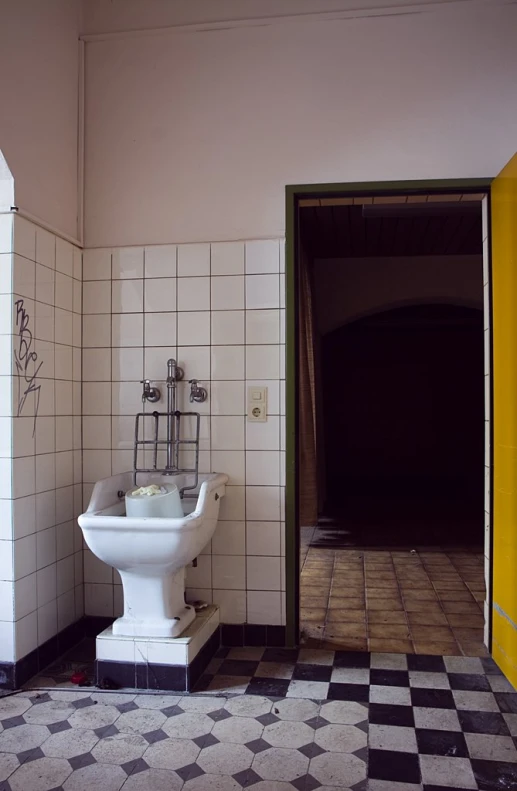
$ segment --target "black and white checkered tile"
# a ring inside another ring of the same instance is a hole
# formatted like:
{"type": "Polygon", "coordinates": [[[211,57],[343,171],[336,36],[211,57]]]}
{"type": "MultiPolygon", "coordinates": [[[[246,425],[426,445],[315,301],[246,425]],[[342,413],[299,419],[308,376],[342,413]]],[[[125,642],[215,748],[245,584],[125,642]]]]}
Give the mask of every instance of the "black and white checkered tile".
{"type": "Polygon", "coordinates": [[[109,791],[236,791],[245,788],[262,791],[441,791],[448,789],[517,790],[517,695],[491,660],[459,657],[432,657],[300,650],[293,652],[254,648],[223,650],[203,682],[205,693],[184,696],[130,691],[104,692],[74,688],[30,690],[0,699],[0,791],[88,791],[93,786],[109,791]]]}

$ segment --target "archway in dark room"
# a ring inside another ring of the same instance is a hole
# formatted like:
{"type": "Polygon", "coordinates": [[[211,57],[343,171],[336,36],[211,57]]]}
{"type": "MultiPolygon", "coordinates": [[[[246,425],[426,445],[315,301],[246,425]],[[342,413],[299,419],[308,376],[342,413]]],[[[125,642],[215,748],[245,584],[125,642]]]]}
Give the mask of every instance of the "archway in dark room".
{"type": "Polygon", "coordinates": [[[326,490],[325,517],[330,517],[337,543],[346,546],[429,546],[459,544],[482,544],[484,516],[484,424],[483,311],[452,304],[429,304],[400,307],[353,321],[322,337],[321,349],[322,397],[324,429],[326,490]]]}

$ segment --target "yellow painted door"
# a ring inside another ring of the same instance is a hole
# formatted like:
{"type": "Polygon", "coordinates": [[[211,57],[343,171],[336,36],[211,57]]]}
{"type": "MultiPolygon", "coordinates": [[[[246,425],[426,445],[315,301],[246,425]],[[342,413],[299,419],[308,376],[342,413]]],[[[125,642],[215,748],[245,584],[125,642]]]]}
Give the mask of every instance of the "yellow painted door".
{"type": "Polygon", "coordinates": [[[491,188],[491,249],[492,283],[493,460],[493,519],[492,572],[493,578],[492,619],[492,653],[495,660],[513,685],[517,687],[517,155],[516,154],[493,182],[491,188]]]}

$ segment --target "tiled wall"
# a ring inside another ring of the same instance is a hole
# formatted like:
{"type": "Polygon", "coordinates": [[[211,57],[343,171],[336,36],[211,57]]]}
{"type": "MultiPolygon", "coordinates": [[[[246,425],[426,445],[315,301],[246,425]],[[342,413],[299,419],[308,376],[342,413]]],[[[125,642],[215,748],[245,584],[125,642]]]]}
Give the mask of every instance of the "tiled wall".
{"type": "MultiPolygon", "coordinates": [[[[135,413],[142,410],[140,379],[149,378],[162,388],[161,410],[165,408],[166,361],[174,356],[185,371],[185,380],[196,378],[208,389],[209,397],[204,404],[189,405],[187,381],[179,385],[180,409],[202,412],[200,470],[228,472],[230,480],[214,539],[199,558],[197,568],[188,568],[188,596],[219,604],[223,623],[281,624],[285,622],[284,541],[284,333],[284,241],[275,240],[86,250],[84,254],[83,313],[83,471],[86,504],[95,480],[131,468],[135,413]],[[246,421],[246,391],[251,384],[268,387],[268,422],[251,424],[246,421]]],[[[85,606],[87,615],[119,615],[123,604],[118,575],[87,551],[85,555],[85,606]]]]}
{"type": "Polygon", "coordinates": [[[20,659],[83,615],[82,540],[76,521],[81,505],[81,251],[65,241],[17,216],[8,213],[0,218],[0,662],[20,659]]]}

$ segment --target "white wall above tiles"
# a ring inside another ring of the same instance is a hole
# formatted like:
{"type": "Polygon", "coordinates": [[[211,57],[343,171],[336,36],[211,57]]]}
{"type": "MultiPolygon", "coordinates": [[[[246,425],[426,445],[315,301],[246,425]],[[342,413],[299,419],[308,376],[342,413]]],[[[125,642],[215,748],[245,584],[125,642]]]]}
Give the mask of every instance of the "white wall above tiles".
{"type": "Polygon", "coordinates": [[[0,341],[12,365],[0,375],[0,411],[2,418],[0,517],[1,524],[0,605],[0,661],[18,660],[83,615],[82,561],[82,539],[76,520],[82,505],[81,412],[81,251],[59,238],[17,216],[3,215],[0,219],[0,238],[4,240],[0,253],[0,293],[10,321],[2,323],[0,341]]]}
{"type": "MultiPolygon", "coordinates": [[[[151,243],[217,241],[283,236],[285,231],[285,184],[495,176],[515,151],[516,104],[514,100],[517,57],[513,33],[517,23],[517,6],[502,1],[437,3],[399,14],[402,0],[390,4],[390,13],[369,13],[378,0],[339,2],[340,14],[326,19],[301,15],[301,2],[277,3],[240,2],[166,3],[156,0],[144,6],[136,1],[109,3],[96,0],[95,31],[125,29],[180,24],[176,19],[205,20],[282,14],[281,6],[299,18],[262,20],[262,24],[162,30],[155,34],[106,37],[86,43],[86,172],[85,227],[87,247],[151,243]],[[479,52],[484,52],[482,81],[479,76],[479,52]]],[[[234,263],[229,259],[223,272],[214,259],[212,274],[235,274],[234,263]]],[[[327,1],[302,4],[321,11],[330,7],[327,1]]]]}
{"type": "MultiPolygon", "coordinates": [[[[135,412],[142,410],[140,379],[150,377],[163,391],[158,407],[165,409],[167,358],[174,355],[185,370],[185,379],[198,378],[209,392],[208,402],[193,406],[202,413],[200,471],[222,471],[231,477],[221,508],[221,519],[213,540],[198,559],[197,568],[187,569],[188,596],[220,605],[222,622],[281,624],[285,613],[281,569],[283,565],[283,491],[285,455],[282,448],[283,408],[279,397],[284,354],[280,328],[285,316],[280,280],[284,277],[283,241],[273,239],[234,243],[194,244],[84,251],[83,479],[86,503],[94,483],[100,477],[131,468],[135,412]],[[269,388],[269,421],[261,424],[246,424],[246,392],[249,385],[269,388]],[[100,329],[97,320],[107,318],[110,304],[113,316],[100,329]]],[[[87,552],[85,567],[85,603],[87,615],[119,615],[122,603],[119,575],[87,552]]],[[[189,386],[185,380],[177,387],[181,409],[193,409],[188,400],[189,386]]]]}

